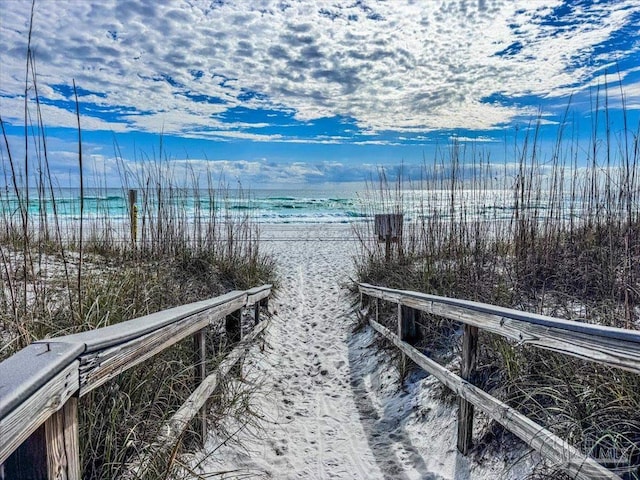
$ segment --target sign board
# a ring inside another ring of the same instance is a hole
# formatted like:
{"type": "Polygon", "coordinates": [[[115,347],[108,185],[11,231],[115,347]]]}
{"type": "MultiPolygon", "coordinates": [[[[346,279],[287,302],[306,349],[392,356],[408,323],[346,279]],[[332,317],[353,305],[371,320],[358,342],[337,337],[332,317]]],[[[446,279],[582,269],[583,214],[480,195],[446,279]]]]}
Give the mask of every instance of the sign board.
{"type": "Polygon", "coordinates": [[[386,240],[397,241],[402,237],[403,223],[403,214],[376,214],[374,220],[374,234],[378,236],[378,241],[388,241],[386,240]]]}

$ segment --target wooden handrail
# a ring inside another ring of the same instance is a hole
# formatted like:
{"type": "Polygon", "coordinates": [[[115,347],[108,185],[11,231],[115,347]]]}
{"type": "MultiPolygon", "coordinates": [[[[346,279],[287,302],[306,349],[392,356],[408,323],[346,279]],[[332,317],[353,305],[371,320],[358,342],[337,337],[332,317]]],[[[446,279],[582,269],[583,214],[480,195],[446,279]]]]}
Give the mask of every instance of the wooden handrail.
{"type": "Polygon", "coordinates": [[[244,306],[246,302],[247,292],[243,291],[233,291],[221,296],[172,308],[97,329],[51,339],[40,340],[35,343],[48,343],[54,341],[77,344],[84,344],[86,353],[103,350],[123,344],[130,340],[141,337],[145,334],[159,330],[168,325],[204,312],[221,311],[230,307],[237,311],[239,305],[244,306]]]}
{"type": "Polygon", "coordinates": [[[483,329],[515,341],[519,344],[528,344],[640,374],[640,332],[559,319],[481,303],[377,286],[361,283],[359,288],[361,295],[396,303],[398,307],[398,335],[379,323],[376,303],[376,319],[369,317],[369,324],[422,368],[432,374],[458,395],[460,400],[458,439],[458,449],[465,455],[470,447],[473,406],[477,407],[512,432],[537,451],[580,479],[619,479],[619,476],[585,455],[551,432],[459,376],[439,365],[412,346],[404,332],[413,328],[406,323],[414,320],[415,316],[403,313],[405,309],[421,311],[465,323],[463,358],[463,375],[470,376],[468,369],[475,369],[477,329],[483,329]]]}
{"type": "Polygon", "coordinates": [[[250,343],[266,328],[266,322],[259,324],[224,358],[215,371],[202,380],[199,386],[195,389],[184,403],[159,430],[161,432],[156,440],[146,447],[129,469],[125,478],[139,478],[141,473],[146,471],[150,462],[174,443],[176,438],[180,437],[187,427],[189,422],[205,404],[206,400],[213,394],[220,381],[240,359],[250,343]]]}
{"type": "MultiPolygon", "coordinates": [[[[244,291],[234,291],[218,297],[177,307],[98,329],[80,333],[37,341],[0,363],[0,478],[2,474],[2,465],[16,449],[46,423],[48,439],[51,435],[49,429],[58,427],[71,431],[66,423],[68,419],[49,421],[56,415],[68,415],[73,409],[63,409],[70,399],[83,395],[126,370],[162,351],[181,340],[198,333],[209,324],[230,316],[239,321],[238,313],[241,309],[255,305],[257,319],[259,305],[265,306],[271,291],[272,285],[265,285],[244,291]]],[[[78,478],[77,459],[68,459],[68,478],[78,478]]],[[[49,477],[53,477],[52,465],[48,465],[49,477]]]]}
{"type": "Polygon", "coordinates": [[[359,287],[362,294],[403,305],[421,311],[437,315],[477,327],[513,340],[522,345],[527,344],[631,371],[640,374],[640,331],[636,331],[566,320],[475,302],[444,297],[409,291],[397,290],[361,283],[359,287]]]}

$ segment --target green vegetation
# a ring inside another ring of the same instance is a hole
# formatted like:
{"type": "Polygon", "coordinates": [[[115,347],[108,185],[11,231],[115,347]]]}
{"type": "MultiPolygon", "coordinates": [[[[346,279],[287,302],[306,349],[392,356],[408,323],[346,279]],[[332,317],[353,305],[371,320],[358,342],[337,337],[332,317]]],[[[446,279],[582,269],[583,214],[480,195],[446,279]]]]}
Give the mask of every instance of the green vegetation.
{"type": "MultiPolygon", "coordinates": [[[[603,131],[604,139],[595,134],[586,148],[574,140],[565,140],[561,129],[554,149],[544,155],[537,141],[538,121],[514,148],[514,165],[497,167],[481,152],[455,142],[430,165],[425,165],[422,181],[390,183],[382,171],[378,182],[371,182],[365,201],[369,213],[405,213],[404,238],[391,259],[385,260],[384,243],[378,243],[370,224],[358,228],[361,250],[357,263],[357,281],[476,301],[575,320],[631,329],[640,329],[640,212],[638,208],[640,163],[639,132],[624,130],[614,137],[609,123],[593,132],[603,131]],[[587,167],[578,166],[586,153],[587,167]]],[[[479,370],[476,383],[595,458],[610,458],[618,467],[633,466],[632,479],[640,476],[640,376],[531,347],[523,347],[483,331],[480,336],[479,370]]],[[[424,314],[421,320],[424,336],[420,346],[447,364],[459,351],[458,324],[424,314]]],[[[496,436],[496,424],[478,438],[480,445],[496,436]]],[[[609,118],[606,110],[594,112],[594,119],[609,118]]]]}

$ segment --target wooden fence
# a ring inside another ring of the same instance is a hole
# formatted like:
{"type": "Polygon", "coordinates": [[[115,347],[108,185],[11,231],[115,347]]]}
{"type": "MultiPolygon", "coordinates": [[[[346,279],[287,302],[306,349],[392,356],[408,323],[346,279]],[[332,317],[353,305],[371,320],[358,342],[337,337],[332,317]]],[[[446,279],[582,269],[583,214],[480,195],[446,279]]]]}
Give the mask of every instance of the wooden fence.
{"type": "Polygon", "coordinates": [[[222,376],[238,361],[247,343],[259,334],[268,323],[259,321],[260,307],[266,307],[271,291],[271,284],[244,291],[234,291],[222,296],[174,308],[95,330],[36,342],[0,363],[0,479],[47,478],[76,480],[81,478],[78,438],[78,398],[127,370],[188,337],[193,336],[196,389],[165,425],[163,438],[158,439],[153,448],[161,449],[177,439],[195,416],[203,439],[207,433],[203,407],[222,376]],[[228,355],[216,371],[207,376],[205,369],[205,329],[210,324],[224,319],[227,335],[233,343],[241,340],[241,313],[246,307],[253,307],[256,325],[237,347],[228,355]]]}
{"type": "Polygon", "coordinates": [[[640,374],[640,332],[558,319],[485,304],[381,287],[362,283],[359,287],[361,296],[375,298],[375,312],[368,316],[370,325],[398,348],[419,366],[431,374],[457,394],[459,401],[457,449],[465,455],[471,446],[474,407],[478,408],[540,453],[578,479],[620,479],[618,475],[582,453],[548,430],[471,383],[476,369],[476,353],[479,329],[503,336],[522,345],[527,344],[640,374]],[[420,352],[410,344],[415,337],[417,312],[424,312],[464,323],[461,368],[461,376],[456,375],[420,352]],[[379,323],[379,300],[397,303],[398,313],[397,334],[379,323]]]}

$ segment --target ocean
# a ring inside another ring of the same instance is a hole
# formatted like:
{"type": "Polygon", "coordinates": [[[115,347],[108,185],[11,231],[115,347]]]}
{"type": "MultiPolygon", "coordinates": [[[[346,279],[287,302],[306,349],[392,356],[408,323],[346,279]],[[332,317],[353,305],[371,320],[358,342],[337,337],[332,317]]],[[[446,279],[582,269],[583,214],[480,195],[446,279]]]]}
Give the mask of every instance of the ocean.
{"type": "MultiPolygon", "coordinates": [[[[258,223],[347,223],[364,218],[363,203],[358,192],[334,189],[329,191],[294,189],[270,189],[215,192],[174,189],[144,195],[138,190],[136,206],[141,215],[144,211],[151,215],[160,207],[166,212],[173,212],[188,219],[209,218],[214,211],[247,216],[258,223]]],[[[83,196],[83,219],[103,219],[129,221],[128,191],[121,189],[87,189],[83,196]]],[[[80,219],[81,205],[79,189],[61,189],[55,193],[55,206],[49,195],[43,200],[34,192],[30,192],[27,209],[32,219],[42,215],[51,217],[55,214],[62,220],[69,219],[76,220],[80,219]]],[[[27,197],[23,192],[20,199],[10,191],[6,191],[0,200],[0,212],[5,219],[19,214],[21,204],[25,206],[27,197]]]]}
{"type": "MultiPolygon", "coordinates": [[[[268,189],[215,191],[184,189],[171,189],[144,193],[138,190],[136,206],[140,217],[152,218],[161,210],[165,217],[172,215],[188,221],[205,220],[215,215],[227,215],[246,217],[259,224],[345,224],[370,221],[377,213],[404,213],[406,223],[425,218],[452,219],[464,212],[465,220],[503,221],[512,218],[517,203],[510,190],[458,191],[454,200],[448,190],[422,190],[384,191],[334,187],[329,189],[268,189]]],[[[110,223],[129,222],[128,191],[121,188],[84,190],[82,218],[88,221],[105,219],[110,223]]],[[[81,201],[79,189],[59,189],[55,194],[55,202],[50,200],[50,195],[40,195],[30,191],[28,202],[28,212],[32,220],[45,217],[52,219],[55,215],[63,224],[66,220],[79,221],[81,201]]],[[[8,189],[0,197],[0,214],[4,220],[19,218],[20,206],[26,204],[27,195],[20,194],[20,200],[8,189]]],[[[523,208],[536,209],[540,219],[550,207],[544,198],[537,202],[530,202],[523,208]]],[[[565,205],[566,217],[578,214],[579,205],[565,205]]]]}

